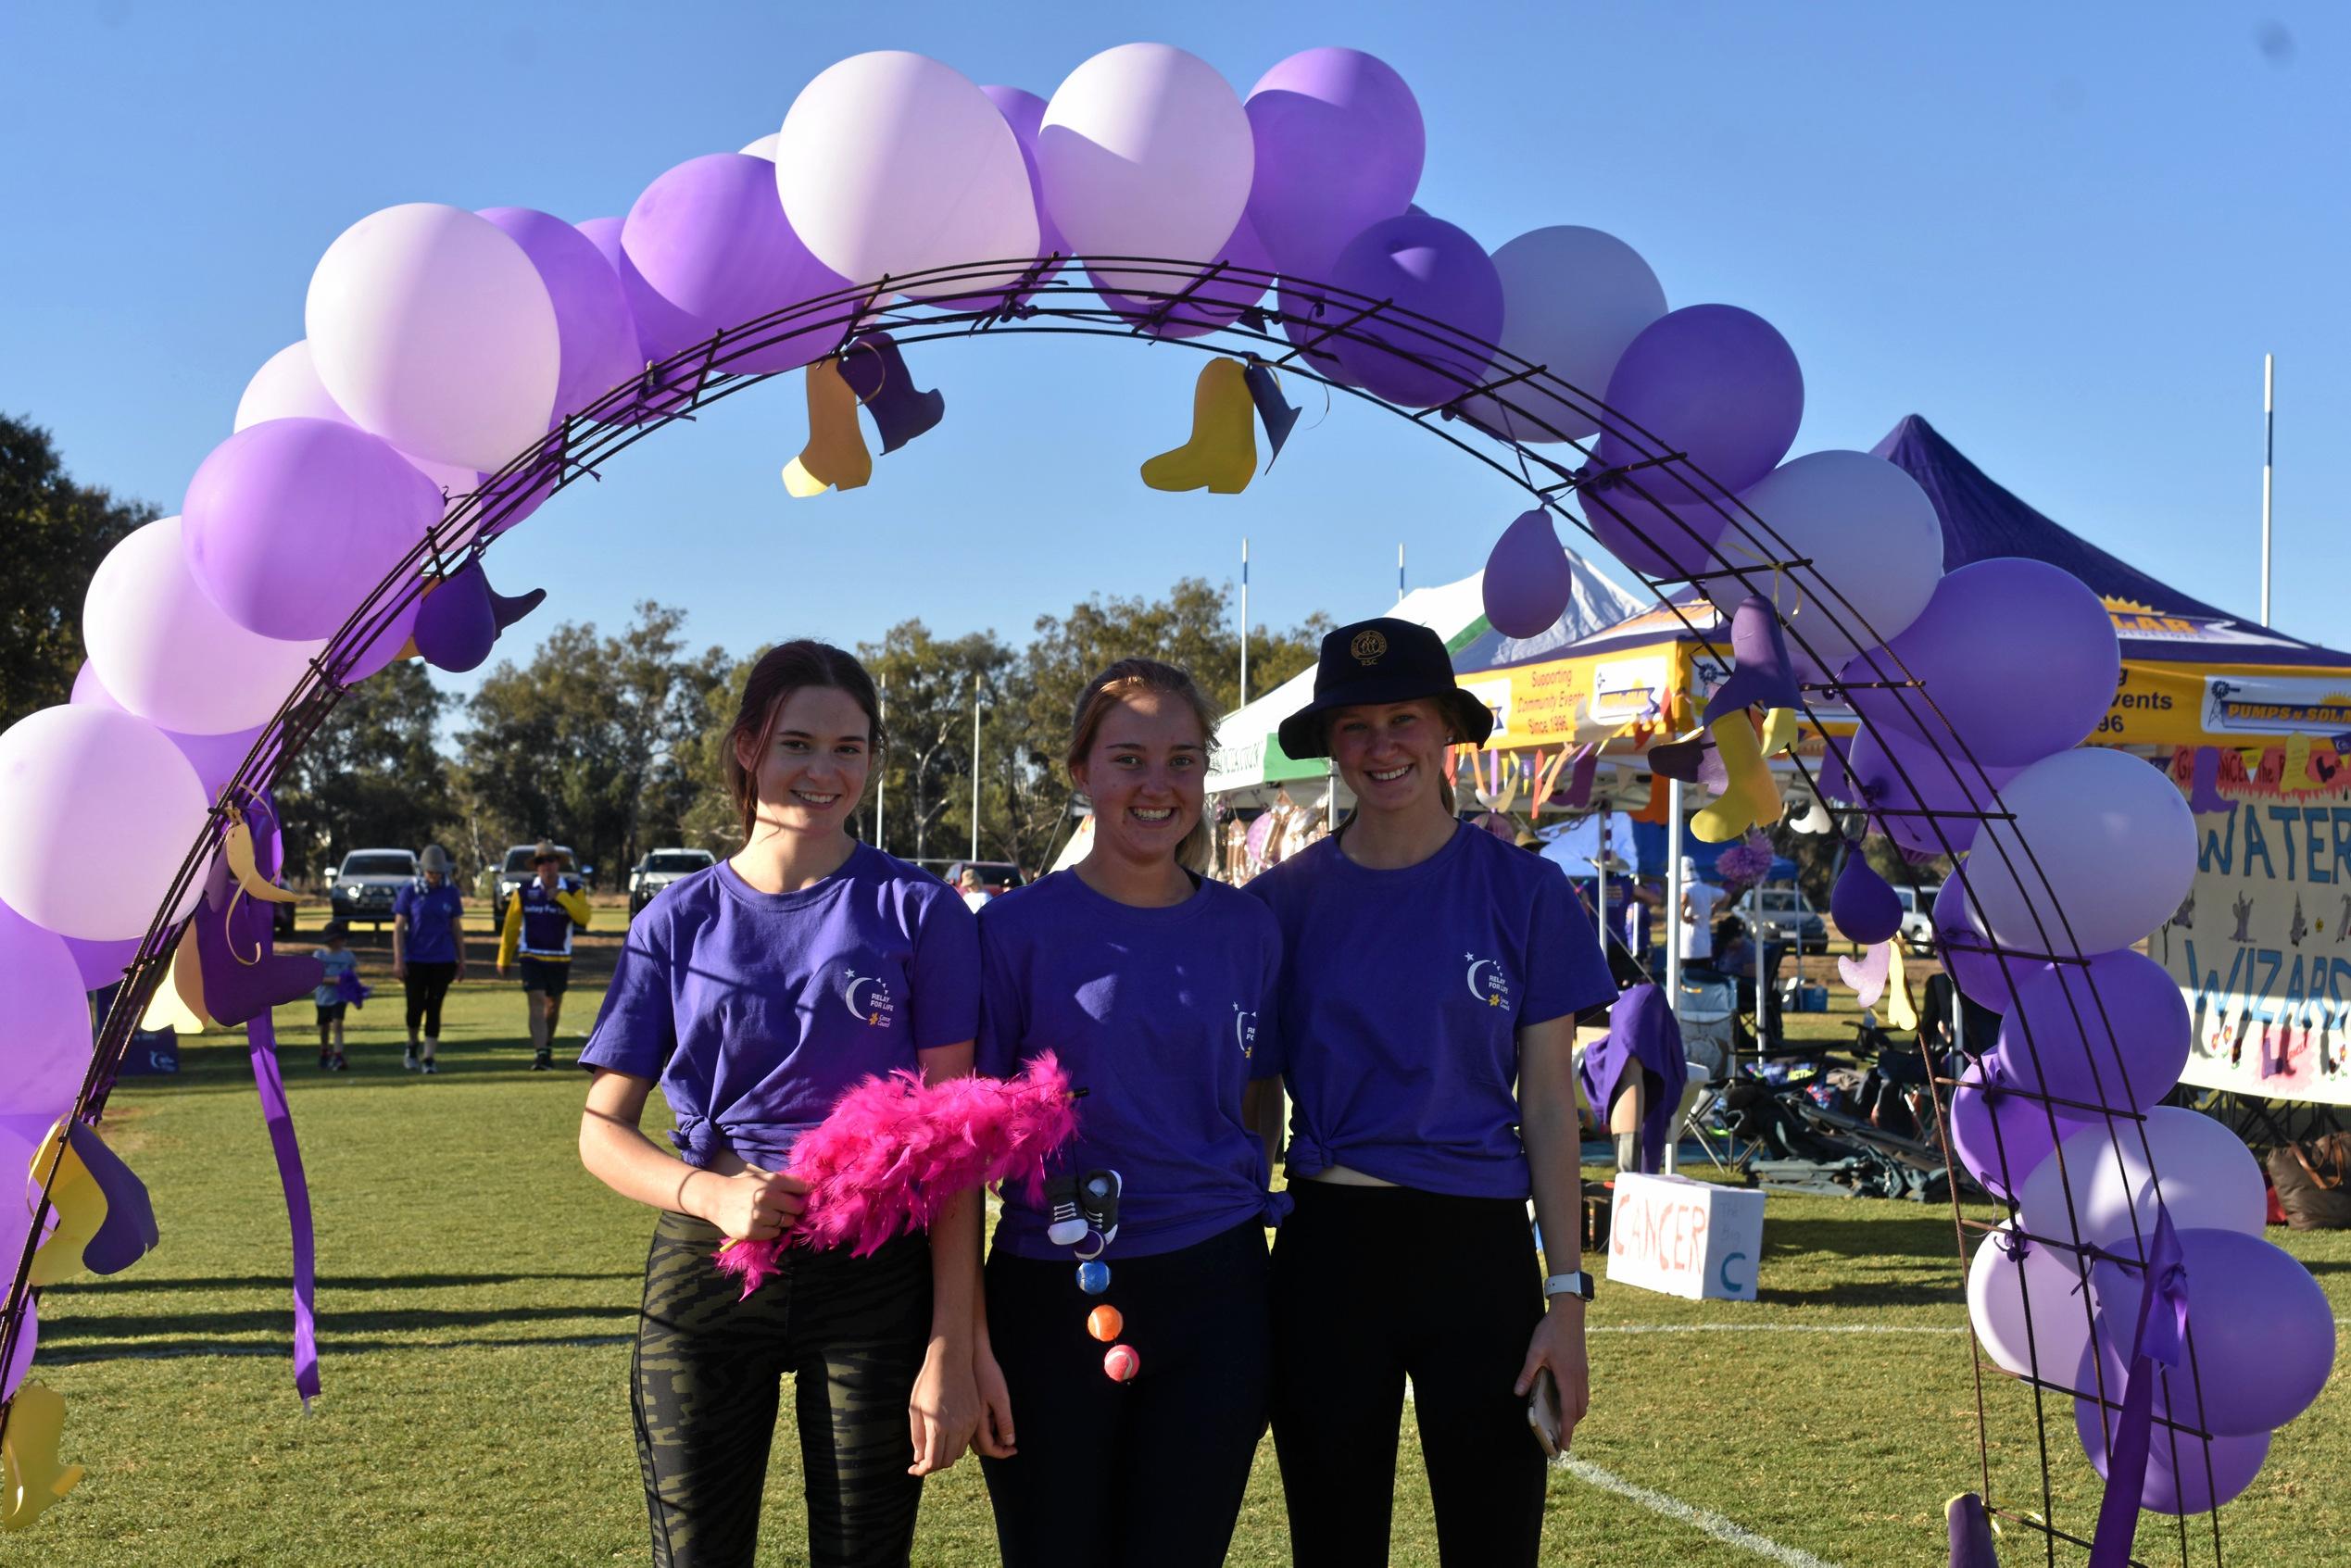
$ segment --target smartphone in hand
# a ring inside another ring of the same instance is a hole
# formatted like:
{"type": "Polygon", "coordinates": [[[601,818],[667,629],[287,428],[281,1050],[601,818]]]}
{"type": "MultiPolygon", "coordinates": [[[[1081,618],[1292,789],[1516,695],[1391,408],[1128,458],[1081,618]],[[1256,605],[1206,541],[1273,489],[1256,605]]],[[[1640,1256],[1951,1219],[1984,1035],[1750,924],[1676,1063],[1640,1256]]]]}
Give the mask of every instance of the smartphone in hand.
{"type": "Polygon", "coordinates": [[[1528,1400],[1528,1418],[1534,1437],[1547,1460],[1561,1456],[1562,1414],[1558,1387],[1551,1371],[1547,1366],[1539,1369],[1528,1400]]]}

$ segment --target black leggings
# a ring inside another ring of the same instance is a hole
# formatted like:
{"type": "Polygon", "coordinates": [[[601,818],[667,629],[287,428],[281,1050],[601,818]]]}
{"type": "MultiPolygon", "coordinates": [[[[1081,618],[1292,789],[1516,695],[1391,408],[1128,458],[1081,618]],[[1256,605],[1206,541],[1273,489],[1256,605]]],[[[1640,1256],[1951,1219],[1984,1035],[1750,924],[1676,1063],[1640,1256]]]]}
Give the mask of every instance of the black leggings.
{"type": "Polygon", "coordinates": [[[987,1265],[986,1283],[991,1346],[1006,1377],[1016,1439],[1013,1459],[983,1461],[1005,1568],[1210,1568],[1224,1562],[1267,1416],[1271,1348],[1264,1230],[1255,1220],[1176,1252],[1122,1261],[1110,1248],[1111,1286],[1100,1298],[1079,1291],[1074,1261],[1038,1261],[995,1250],[987,1265]],[[1087,1335],[1088,1313],[1107,1303],[1125,1317],[1119,1339],[1138,1352],[1140,1375],[1124,1386],[1101,1370],[1107,1346],[1087,1335]]]}
{"type": "Polygon", "coordinates": [[[1532,1232],[1524,1200],[1458,1198],[1398,1187],[1362,1187],[1303,1180],[1289,1185],[1297,1207],[1280,1228],[1272,1263],[1276,1377],[1272,1422],[1286,1496],[1295,1568],[1364,1568],[1387,1562],[1397,1451],[1407,1375],[1433,1500],[1441,1562],[1448,1568],[1530,1568],[1538,1560],[1544,1506],[1545,1465],[1514,1386],[1542,1308],[1532,1232]]]}
{"type": "Polygon", "coordinates": [[[925,1353],[932,1313],[930,1258],[924,1236],[903,1236],[861,1260],[842,1249],[786,1252],[786,1270],[742,1300],[739,1279],[718,1272],[711,1256],[723,1241],[716,1226],[665,1211],[658,1220],[648,1260],[643,1310],[632,1367],[632,1401],[656,1568],[710,1568],[752,1562],[782,1376],[793,1374],[811,1568],[903,1568],[910,1559],[922,1484],[907,1471],[913,1459],[907,1404],[925,1353]]]}
{"type": "Polygon", "coordinates": [[[439,1038],[444,999],[456,975],[455,960],[421,961],[408,960],[405,966],[406,1028],[414,1035],[421,1022],[425,1037],[439,1038]]]}

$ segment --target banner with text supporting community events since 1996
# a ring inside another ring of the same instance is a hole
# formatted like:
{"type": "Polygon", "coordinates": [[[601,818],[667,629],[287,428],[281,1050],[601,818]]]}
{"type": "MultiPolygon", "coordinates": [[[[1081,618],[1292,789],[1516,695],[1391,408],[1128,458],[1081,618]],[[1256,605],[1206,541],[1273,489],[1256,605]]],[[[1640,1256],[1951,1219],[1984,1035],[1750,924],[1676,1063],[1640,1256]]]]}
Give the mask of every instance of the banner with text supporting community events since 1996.
{"type": "MultiPolygon", "coordinates": [[[[2328,777],[2320,788],[2301,752],[2306,743],[2244,753],[2227,749],[2217,795],[2225,809],[2198,813],[2199,861],[2191,897],[2149,942],[2149,951],[2178,979],[2190,1005],[2194,1041],[2183,1083],[2272,1098],[2351,1104],[2351,771],[2328,777]]],[[[2182,749],[2172,771],[2184,788],[2193,778],[2194,751],[2182,749]]]]}

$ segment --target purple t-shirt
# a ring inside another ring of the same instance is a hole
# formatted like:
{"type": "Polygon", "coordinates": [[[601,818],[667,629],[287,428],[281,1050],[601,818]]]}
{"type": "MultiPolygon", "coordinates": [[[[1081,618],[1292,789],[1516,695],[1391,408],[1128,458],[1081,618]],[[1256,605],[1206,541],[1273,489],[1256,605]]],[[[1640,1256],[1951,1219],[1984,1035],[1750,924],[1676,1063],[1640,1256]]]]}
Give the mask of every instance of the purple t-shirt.
{"type": "MultiPolygon", "coordinates": [[[[979,918],[985,998],[976,1059],[981,1072],[1008,1077],[1038,1052],[1052,1050],[1077,1089],[1078,1140],[1055,1170],[1117,1169],[1123,1179],[1119,1228],[1111,1254],[1131,1258],[1176,1251],[1271,1212],[1264,1142],[1241,1117],[1245,1085],[1282,1071],[1275,1007],[1281,938],[1264,909],[1232,887],[1206,881],[1181,905],[1144,909],[1124,905],[1088,887],[1074,872],[1061,872],[990,901],[979,918]]],[[[995,1244],[1022,1258],[1068,1257],[1046,1238],[1046,1217],[1008,1183],[995,1244]]]]}
{"type": "Polygon", "coordinates": [[[1526,1198],[1531,1185],[1518,1135],[1516,1030],[1611,1001],[1616,992],[1585,914],[1561,868],[1483,831],[1465,826],[1431,859],[1403,870],[1367,870],[1344,857],[1338,838],[1324,839],[1246,884],[1273,910],[1283,935],[1286,1070],[1293,1113],[1287,1169],[1296,1178],[1338,1165],[1413,1188],[1465,1197],[1526,1198]]]}
{"type": "Polygon", "coordinates": [[[780,1169],[797,1135],[822,1121],[845,1091],[867,1076],[919,1067],[918,1052],[973,1039],[976,1030],[979,969],[974,919],[952,889],[918,869],[861,843],[837,872],[809,888],[774,895],[758,893],[725,861],[673,883],[632,922],[597,1022],[579,1062],[658,1081],[678,1123],[671,1137],[691,1164],[705,1165],[723,1148],[765,1169],[780,1169]]]}
{"type": "Polygon", "coordinates": [[[400,888],[395,897],[394,915],[409,920],[404,950],[406,960],[423,963],[453,962],[457,958],[457,923],[462,915],[462,897],[449,882],[429,887],[421,881],[400,888]]]}

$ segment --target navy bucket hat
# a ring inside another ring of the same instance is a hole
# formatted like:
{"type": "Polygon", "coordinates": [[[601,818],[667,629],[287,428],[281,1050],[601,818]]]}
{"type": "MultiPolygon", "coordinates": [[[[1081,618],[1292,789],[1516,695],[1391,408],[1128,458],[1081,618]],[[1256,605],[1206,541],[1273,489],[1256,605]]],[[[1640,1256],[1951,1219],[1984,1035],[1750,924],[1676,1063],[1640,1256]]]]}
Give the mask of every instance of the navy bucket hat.
{"type": "Polygon", "coordinates": [[[1329,716],[1339,709],[1429,699],[1438,703],[1455,728],[1459,741],[1481,746],[1493,730],[1493,714],[1485,705],[1455,684],[1450,659],[1442,641],[1432,629],[1414,622],[1384,617],[1345,625],[1326,634],[1322,641],[1311,703],[1281,721],[1277,735],[1284,752],[1295,759],[1326,757],[1329,716]]]}

